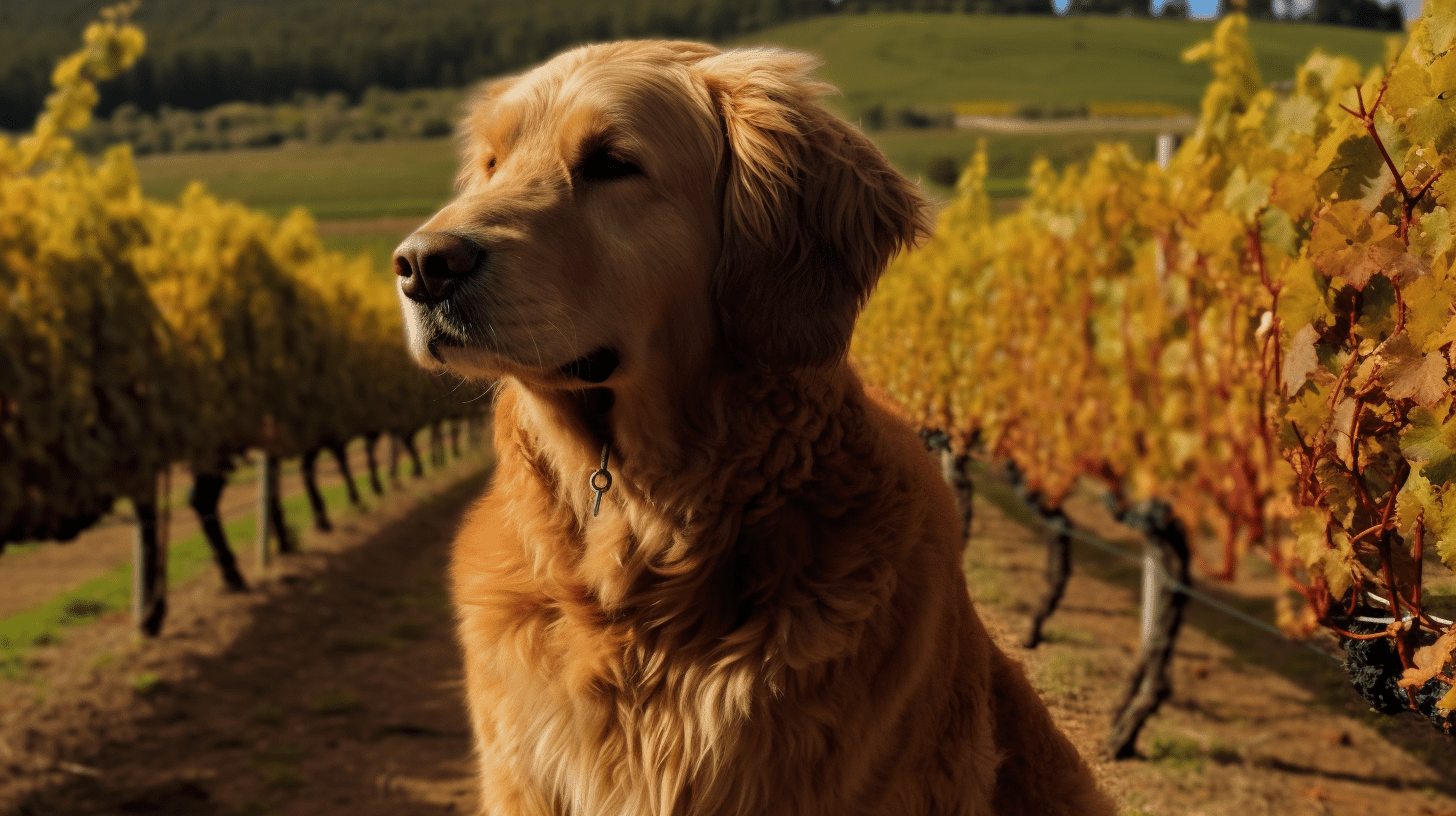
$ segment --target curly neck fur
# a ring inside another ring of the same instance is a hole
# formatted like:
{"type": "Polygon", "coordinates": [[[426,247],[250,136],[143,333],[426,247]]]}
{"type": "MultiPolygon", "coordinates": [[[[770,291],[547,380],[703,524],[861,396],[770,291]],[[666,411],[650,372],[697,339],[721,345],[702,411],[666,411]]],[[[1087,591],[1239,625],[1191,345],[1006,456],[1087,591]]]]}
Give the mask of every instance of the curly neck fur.
{"type": "MultiPolygon", "coordinates": [[[[812,552],[809,528],[867,503],[886,474],[876,473],[862,384],[844,362],[827,377],[823,370],[771,376],[738,372],[707,383],[688,383],[677,394],[572,394],[541,391],[510,382],[503,390],[496,418],[500,479],[509,479],[554,505],[548,528],[519,531],[539,574],[576,590],[607,619],[657,629],[677,647],[720,648],[745,617],[745,605],[774,605],[805,593],[806,573],[843,573],[862,566],[867,553],[812,552]],[[603,498],[600,515],[592,518],[589,474],[598,467],[602,441],[611,441],[613,486],[603,498]]],[[[805,656],[783,656],[794,664],[805,656]]]]}

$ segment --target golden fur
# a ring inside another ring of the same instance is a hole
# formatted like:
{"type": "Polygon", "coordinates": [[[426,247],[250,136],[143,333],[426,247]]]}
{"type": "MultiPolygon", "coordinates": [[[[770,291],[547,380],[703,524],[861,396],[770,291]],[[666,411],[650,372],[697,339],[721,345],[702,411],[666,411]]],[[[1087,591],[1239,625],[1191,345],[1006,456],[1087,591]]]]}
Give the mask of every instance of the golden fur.
{"type": "Polygon", "coordinates": [[[1015,664],[990,639],[971,606],[960,566],[959,522],[936,465],[910,430],[868,394],[845,358],[854,319],[890,256],[924,232],[924,201],[866,138],[816,105],[808,57],[772,49],[726,51],[692,43],[628,42],[575,49],[522,76],[488,86],[462,126],[464,159],[456,197],[410,240],[465,242],[473,265],[442,304],[404,302],[412,348],[421,361],[500,382],[495,419],[498,462],[491,492],[473,512],[457,540],[452,571],[486,813],[593,816],[693,814],[1110,814],[1112,809],[1015,664]],[[572,364],[605,348],[620,362],[604,382],[585,382],[572,364]],[[594,518],[588,480],[609,441],[613,482],[594,518]]]}

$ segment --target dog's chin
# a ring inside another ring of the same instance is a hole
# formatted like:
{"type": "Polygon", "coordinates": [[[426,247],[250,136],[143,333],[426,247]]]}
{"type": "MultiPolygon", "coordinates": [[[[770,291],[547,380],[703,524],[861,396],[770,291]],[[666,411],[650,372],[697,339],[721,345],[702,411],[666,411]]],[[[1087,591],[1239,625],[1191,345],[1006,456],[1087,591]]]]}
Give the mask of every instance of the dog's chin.
{"type": "Polygon", "coordinates": [[[417,361],[427,369],[447,370],[469,379],[493,379],[508,375],[531,385],[544,388],[573,390],[600,386],[607,383],[621,366],[621,358],[614,348],[604,347],[560,365],[548,366],[525,364],[495,351],[465,344],[443,335],[423,343],[422,354],[416,354],[417,361]]]}

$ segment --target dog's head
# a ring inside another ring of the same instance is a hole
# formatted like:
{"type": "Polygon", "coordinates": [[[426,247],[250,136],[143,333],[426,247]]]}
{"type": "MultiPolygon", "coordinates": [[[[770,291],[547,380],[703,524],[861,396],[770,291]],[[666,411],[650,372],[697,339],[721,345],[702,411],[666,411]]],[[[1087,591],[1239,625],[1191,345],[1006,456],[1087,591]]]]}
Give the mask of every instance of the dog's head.
{"type": "Polygon", "coordinates": [[[776,370],[835,362],[845,354],[856,315],[891,256],[925,231],[923,198],[861,133],[815,104],[827,87],[808,78],[811,59],[772,48],[726,51],[688,42],[626,42],[573,49],[526,74],[487,85],[460,128],[464,155],[454,199],[399,246],[394,259],[412,352],[425,365],[444,365],[466,376],[511,375],[543,386],[572,388],[608,380],[629,380],[643,367],[692,367],[722,352],[738,364],[776,370]]]}

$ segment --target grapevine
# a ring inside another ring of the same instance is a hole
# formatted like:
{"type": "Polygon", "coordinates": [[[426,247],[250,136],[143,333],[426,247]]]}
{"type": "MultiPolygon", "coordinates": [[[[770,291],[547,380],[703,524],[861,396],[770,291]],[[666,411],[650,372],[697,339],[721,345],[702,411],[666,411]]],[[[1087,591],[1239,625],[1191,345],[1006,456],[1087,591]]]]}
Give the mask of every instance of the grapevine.
{"type": "MultiPolygon", "coordinates": [[[[97,100],[95,83],[121,72],[141,55],[146,39],[128,19],[135,3],[108,8],[85,32],[83,49],[61,61],[54,74],[56,88],[32,132],[13,141],[0,135],[0,289],[8,294],[0,304],[0,542],[73,537],[124,497],[132,499],[145,528],[155,514],[157,474],[182,461],[199,477],[192,501],[205,522],[234,459],[254,449],[278,458],[341,449],[350,439],[392,433],[406,438],[422,427],[474,412],[462,399],[445,399],[451,384],[418,370],[402,346],[401,316],[392,289],[364,258],[350,260],[324,249],[309,214],[299,210],[280,220],[216,198],[195,183],[174,203],[145,199],[127,146],[113,147],[96,162],[79,152],[69,135],[85,125],[97,100]]],[[[232,587],[244,586],[229,553],[218,558],[232,587]]]]}
{"type": "Polygon", "coordinates": [[[1301,66],[1289,91],[1264,86],[1248,43],[1246,17],[1230,13],[1185,59],[1210,61],[1215,76],[1202,101],[1199,126],[1166,168],[1138,161],[1119,146],[1102,146],[1089,161],[1056,174],[1043,162],[1032,167],[1029,198],[1017,213],[993,220],[986,205],[984,153],[971,162],[932,242],[895,262],[867,309],[853,348],[858,365],[922,426],[944,430],[962,455],[976,443],[985,456],[1010,462],[1047,514],[1054,514],[1079,478],[1097,479],[1131,521],[1166,507],[1187,535],[1191,558],[1209,574],[1227,579],[1249,551],[1267,557],[1280,575],[1279,623],[1301,637],[1324,627],[1348,644],[1352,672],[1389,707],[1391,685],[1442,730],[1451,730],[1453,658],[1451,570],[1456,570],[1456,283],[1450,203],[1456,190],[1456,1],[1433,0],[1405,43],[1372,71],[1317,51],[1301,66]]]}

